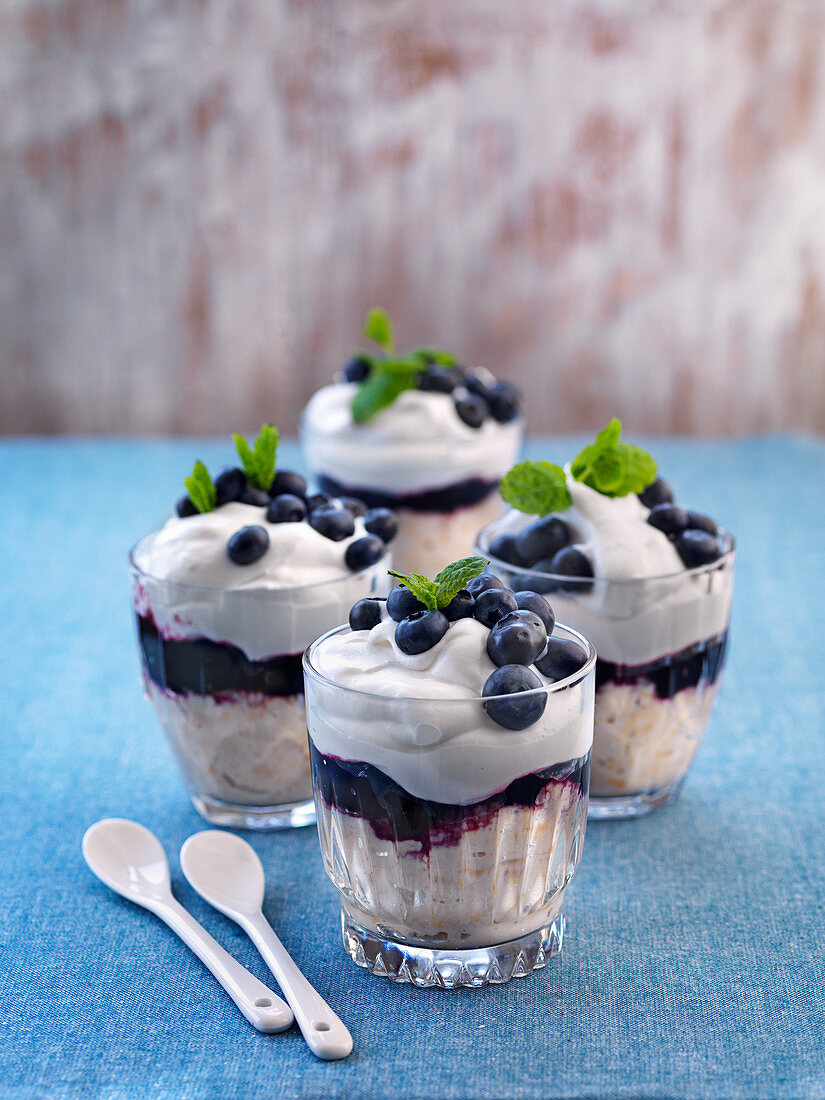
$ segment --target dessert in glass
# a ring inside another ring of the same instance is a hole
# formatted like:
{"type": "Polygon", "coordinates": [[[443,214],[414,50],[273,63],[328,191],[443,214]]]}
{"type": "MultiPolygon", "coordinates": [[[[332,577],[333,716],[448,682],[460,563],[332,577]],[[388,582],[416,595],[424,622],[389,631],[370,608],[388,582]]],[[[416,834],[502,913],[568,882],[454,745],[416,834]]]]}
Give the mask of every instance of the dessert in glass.
{"type": "Polygon", "coordinates": [[[677,798],[703,737],[720,684],[727,646],[735,555],[734,538],[710,517],[675,505],[668,483],[656,476],[655,462],[638,460],[640,452],[619,440],[619,430],[612,425],[564,471],[547,463],[521,463],[504,479],[503,490],[517,508],[479,533],[477,549],[490,557],[493,568],[515,588],[529,588],[549,595],[559,615],[589,637],[597,650],[595,722],[589,814],[597,819],[641,816],[677,798]],[[615,472],[628,460],[630,473],[623,481],[615,472]]]}
{"type": "MultiPolygon", "coordinates": [[[[386,575],[390,559],[385,540],[365,531],[359,503],[343,504],[307,495],[305,479],[287,470],[273,474],[274,449],[270,439],[271,460],[260,469],[228,468],[213,481],[201,463],[187,483],[191,493],[178,502],[177,515],[134,547],[129,559],[145,690],[173,752],[196,809],[212,825],[266,829],[312,824],[314,816],[304,708],[301,653],[315,637],[344,620],[353,600],[387,590],[386,575]]],[[[384,535],[392,537],[391,517],[385,516],[384,535]]]]}
{"type": "Polygon", "coordinates": [[[517,600],[497,577],[484,573],[437,600],[418,601],[412,580],[393,589],[387,600],[366,599],[353,606],[348,625],[329,632],[310,646],[304,659],[307,718],[320,843],[326,871],[341,894],[343,945],[354,961],[379,976],[420,986],[475,987],[527,975],[560,951],[564,932],[563,898],[581,856],[585,828],[593,718],[595,652],[583,635],[557,624],[547,600],[533,592],[517,600]]]}
{"type": "Polygon", "coordinates": [[[515,461],[523,438],[519,396],[514,388],[482,368],[466,370],[457,366],[452,355],[432,349],[418,349],[399,357],[394,352],[390,326],[384,315],[373,310],[364,331],[383,345],[383,356],[358,356],[347,365],[340,380],[317,391],[302,416],[301,437],[307,463],[322,490],[338,496],[353,495],[373,506],[393,509],[401,525],[393,556],[399,569],[435,573],[444,562],[467,552],[479,528],[501,515],[504,509],[498,490],[499,480],[515,461]],[[383,330],[375,325],[376,314],[386,323],[383,330]]]}

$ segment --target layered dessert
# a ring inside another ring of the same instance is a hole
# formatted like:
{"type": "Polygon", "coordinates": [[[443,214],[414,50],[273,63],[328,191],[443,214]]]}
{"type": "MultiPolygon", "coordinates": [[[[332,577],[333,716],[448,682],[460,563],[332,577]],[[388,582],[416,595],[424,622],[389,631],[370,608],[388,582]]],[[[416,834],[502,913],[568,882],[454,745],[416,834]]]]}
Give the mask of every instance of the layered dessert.
{"type": "Polygon", "coordinates": [[[460,367],[452,355],[433,349],[418,349],[400,356],[395,352],[388,320],[373,310],[365,330],[380,346],[379,356],[359,355],[348,364],[339,380],[319,390],[311,399],[302,418],[302,439],[308,464],[323,490],[335,495],[355,495],[374,507],[390,507],[400,519],[400,533],[393,553],[402,572],[414,567],[433,574],[446,561],[466,552],[480,526],[490,522],[504,511],[497,484],[518,456],[522,433],[519,396],[513,387],[481,368],[470,370],[460,367]]]}
{"type": "Polygon", "coordinates": [[[734,544],[731,535],[708,516],[678,506],[650,456],[620,440],[620,424],[614,422],[564,470],[547,463],[521,463],[503,480],[502,491],[515,507],[508,515],[482,532],[477,545],[511,583],[551,594],[557,613],[592,640],[598,653],[595,727],[591,779],[591,816],[632,816],[674,799],[700,745],[717,692],[726,652],[733,579],[734,544]]]}
{"type": "Polygon", "coordinates": [[[562,896],[580,858],[586,817],[593,716],[594,652],[582,635],[558,625],[547,599],[532,591],[512,592],[499,577],[481,571],[484,558],[443,571],[452,582],[440,587],[418,574],[404,578],[386,600],[366,599],[354,604],[347,627],[332,632],[311,646],[305,659],[307,716],[320,841],[326,869],[342,896],[344,944],[356,962],[378,974],[419,985],[476,986],[527,974],[560,949],[563,933],[562,896]]]}
{"type": "Polygon", "coordinates": [[[345,619],[354,600],[386,589],[387,543],[394,533],[393,517],[384,512],[377,516],[358,501],[343,502],[308,493],[305,480],[293,471],[274,471],[274,442],[270,436],[270,459],[257,465],[246,449],[247,466],[227,468],[213,480],[200,463],[187,483],[190,492],[178,503],[177,515],[135,547],[131,556],[133,594],[146,691],[174,752],[198,810],[213,823],[265,828],[312,822],[311,783],[304,710],[301,653],[313,639],[345,619]]]}

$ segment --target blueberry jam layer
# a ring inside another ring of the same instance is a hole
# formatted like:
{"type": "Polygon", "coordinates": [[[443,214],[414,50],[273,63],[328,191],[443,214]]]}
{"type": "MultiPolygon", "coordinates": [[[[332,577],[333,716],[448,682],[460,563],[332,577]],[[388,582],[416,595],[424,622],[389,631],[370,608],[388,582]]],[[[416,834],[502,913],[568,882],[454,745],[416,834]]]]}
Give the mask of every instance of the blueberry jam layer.
{"type": "Polygon", "coordinates": [[[260,661],[251,660],[237,647],[203,638],[180,640],[165,639],[160,636],[156,625],[150,617],[137,616],[139,641],[148,675],[160,687],[180,694],[187,693],[211,695],[237,691],[275,696],[292,696],[303,692],[302,657],[300,653],[283,655],[260,661]]]}
{"type": "Polygon", "coordinates": [[[420,843],[420,856],[427,856],[433,847],[457,845],[464,833],[486,827],[503,807],[531,808],[554,793],[546,788],[574,787],[579,797],[589,789],[590,755],[566,762],[517,778],[504,790],[481,801],[465,806],[436,802],[416,798],[376,767],[361,761],[347,761],[320,753],[310,741],[310,754],[315,789],[329,808],[367,820],[379,839],[398,843],[412,841],[420,843]]]}
{"type": "Polygon", "coordinates": [[[647,664],[637,665],[621,665],[597,658],[596,671],[596,690],[605,684],[632,685],[640,681],[652,683],[656,696],[663,700],[673,698],[679,691],[695,687],[700,683],[711,684],[717,680],[724,665],[727,643],[727,632],[647,664]]]}
{"type": "Polygon", "coordinates": [[[488,498],[498,488],[498,481],[479,478],[470,478],[441,488],[397,495],[362,487],[349,486],[323,474],[317,478],[321,490],[335,497],[353,496],[363,501],[369,508],[384,507],[394,510],[399,509],[421,512],[449,513],[478,503],[488,498]]]}

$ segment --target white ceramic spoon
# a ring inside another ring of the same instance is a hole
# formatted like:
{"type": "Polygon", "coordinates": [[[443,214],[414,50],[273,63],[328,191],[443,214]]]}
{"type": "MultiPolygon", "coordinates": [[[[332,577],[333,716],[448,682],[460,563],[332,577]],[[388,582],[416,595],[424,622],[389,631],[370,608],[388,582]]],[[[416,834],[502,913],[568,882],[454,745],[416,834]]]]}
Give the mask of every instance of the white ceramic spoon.
{"type": "Polygon", "coordinates": [[[192,835],[183,845],[180,856],[182,869],[191,886],[208,902],[246,931],[275,976],[310,1049],[319,1058],[329,1060],[345,1058],[352,1051],[352,1038],[347,1028],[302,974],[277,937],[261,911],[265,884],[263,867],[253,848],[243,839],[227,832],[210,830],[192,835]]]}
{"type": "Polygon", "coordinates": [[[251,1024],[261,1032],[277,1032],[289,1028],[294,1017],[287,1004],[226,952],[172,895],[168,862],[161,844],[152,832],[140,824],[124,819],[104,819],[91,826],[83,836],[82,849],[85,860],[95,875],[106,885],[125,898],[151,911],[167,924],[192,950],[212,973],[251,1024]]]}

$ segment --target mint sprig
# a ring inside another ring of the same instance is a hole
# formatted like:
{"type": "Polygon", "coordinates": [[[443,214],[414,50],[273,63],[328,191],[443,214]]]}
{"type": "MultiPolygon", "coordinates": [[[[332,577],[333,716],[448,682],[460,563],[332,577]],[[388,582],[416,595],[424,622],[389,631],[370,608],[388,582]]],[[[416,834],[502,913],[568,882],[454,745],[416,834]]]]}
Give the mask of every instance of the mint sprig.
{"type": "Polygon", "coordinates": [[[190,500],[199,513],[206,513],[211,511],[215,508],[217,497],[216,489],[206,467],[201,461],[197,461],[194,466],[192,474],[184,479],[184,484],[190,500]]]}
{"type": "Polygon", "coordinates": [[[395,355],[393,326],[387,312],[377,307],[373,307],[368,311],[362,332],[367,339],[377,344],[387,355],[391,356],[395,355]]]}
{"type": "Polygon", "coordinates": [[[500,484],[500,492],[505,501],[520,511],[541,516],[565,510],[573,503],[566,482],[565,472],[560,466],[544,461],[525,461],[516,465],[505,475],[500,484]]]}
{"type": "Polygon", "coordinates": [[[361,424],[373,418],[377,413],[391,406],[402,392],[417,388],[419,375],[431,365],[454,366],[457,360],[450,353],[431,348],[418,348],[402,354],[396,353],[392,323],[385,310],[373,308],[368,311],[362,334],[379,346],[382,356],[363,356],[370,363],[370,372],[360,385],[352,400],[351,409],[354,422],[361,424]]]}
{"type": "Polygon", "coordinates": [[[404,574],[390,571],[389,575],[397,578],[430,610],[436,610],[446,607],[460,590],[466,587],[470,580],[479,575],[488,563],[484,557],[468,557],[454,562],[447,566],[432,580],[421,574],[415,573],[404,574]]]}
{"type": "Polygon", "coordinates": [[[622,428],[621,422],[615,417],[597,436],[593,444],[586,446],[571,464],[571,473],[574,478],[606,496],[619,497],[634,493],[640,493],[652,483],[656,476],[657,466],[652,456],[641,448],[620,439],[622,428]]]}
{"type": "Polygon", "coordinates": [[[248,483],[259,490],[269,490],[274,477],[276,456],[279,437],[277,429],[266,422],[260,430],[252,448],[244,437],[237,433],[233,433],[233,439],[245,473],[248,483]]]}

